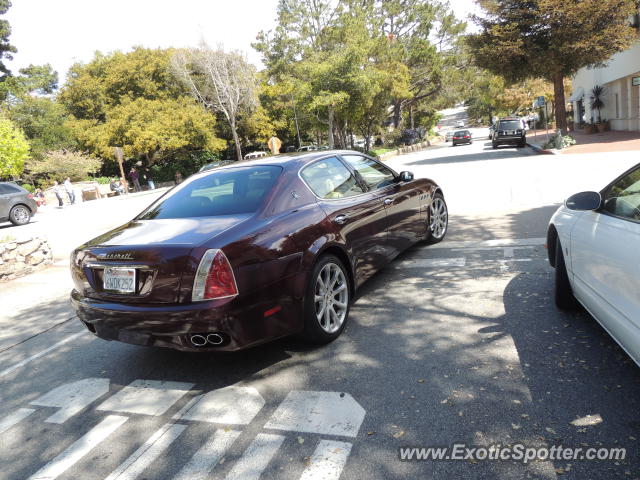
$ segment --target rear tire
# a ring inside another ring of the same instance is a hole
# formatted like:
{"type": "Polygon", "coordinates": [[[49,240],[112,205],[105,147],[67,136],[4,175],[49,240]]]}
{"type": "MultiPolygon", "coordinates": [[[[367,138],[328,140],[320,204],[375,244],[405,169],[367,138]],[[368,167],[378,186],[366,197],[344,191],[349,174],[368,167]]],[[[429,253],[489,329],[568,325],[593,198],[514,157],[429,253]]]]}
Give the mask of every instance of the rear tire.
{"type": "Polygon", "coordinates": [[[9,219],[12,224],[19,226],[29,223],[31,216],[31,212],[29,208],[24,205],[20,204],[14,206],[10,211],[9,215],[9,219]]]}
{"type": "Polygon", "coordinates": [[[561,309],[566,310],[576,309],[577,303],[573,293],[566,268],[563,251],[559,239],[556,239],[555,276],[555,282],[554,295],[556,306],[561,309]]]}
{"type": "Polygon", "coordinates": [[[442,194],[437,192],[434,196],[428,210],[427,225],[427,231],[425,239],[425,242],[429,244],[435,244],[440,242],[445,238],[448,228],[448,208],[442,194]]]}
{"type": "Polygon", "coordinates": [[[317,344],[326,344],[336,339],[342,332],[346,325],[350,308],[351,292],[347,270],[339,258],[329,254],[321,257],[315,264],[310,276],[304,302],[304,329],[301,335],[306,342],[317,344]]]}

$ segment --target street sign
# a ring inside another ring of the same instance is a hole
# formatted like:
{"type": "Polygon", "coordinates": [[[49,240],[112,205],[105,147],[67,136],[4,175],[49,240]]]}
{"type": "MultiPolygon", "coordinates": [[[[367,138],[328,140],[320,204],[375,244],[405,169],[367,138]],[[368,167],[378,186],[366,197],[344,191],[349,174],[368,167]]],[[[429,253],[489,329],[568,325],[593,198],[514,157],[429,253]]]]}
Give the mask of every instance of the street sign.
{"type": "Polygon", "coordinates": [[[544,96],[540,96],[536,98],[536,99],[533,103],[533,107],[536,108],[543,108],[545,105],[545,98],[544,96]]]}

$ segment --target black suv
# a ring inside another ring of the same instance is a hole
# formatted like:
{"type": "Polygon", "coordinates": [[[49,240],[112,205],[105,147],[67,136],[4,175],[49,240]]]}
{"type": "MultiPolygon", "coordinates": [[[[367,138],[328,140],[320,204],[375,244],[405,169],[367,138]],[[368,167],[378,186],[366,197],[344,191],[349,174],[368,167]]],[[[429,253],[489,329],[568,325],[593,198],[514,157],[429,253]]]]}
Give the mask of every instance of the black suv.
{"type": "Polygon", "coordinates": [[[0,222],[9,221],[15,225],[23,225],[28,223],[37,210],[37,204],[28,191],[14,183],[8,182],[0,182],[0,222]]]}
{"type": "Polygon", "coordinates": [[[491,134],[492,146],[495,150],[500,145],[514,145],[520,148],[526,146],[526,131],[523,120],[514,117],[501,119],[494,125],[491,134]]]}

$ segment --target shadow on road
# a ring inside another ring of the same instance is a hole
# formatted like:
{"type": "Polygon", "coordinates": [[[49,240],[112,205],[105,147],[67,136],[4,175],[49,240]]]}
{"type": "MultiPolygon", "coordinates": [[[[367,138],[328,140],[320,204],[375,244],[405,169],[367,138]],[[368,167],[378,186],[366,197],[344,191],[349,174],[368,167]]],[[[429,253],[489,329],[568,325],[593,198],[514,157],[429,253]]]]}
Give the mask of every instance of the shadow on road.
{"type": "MultiPolygon", "coordinates": [[[[247,426],[255,435],[289,391],[309,389],[350,393],[368,411],[357,438],[347,439],[355,445],[342,476],[348,478],[461,478],[469,479],[556,478],[555,468],[569,469],[566,477],[599,479],[626,478],[624,471],[640,471],[636,437],[640,422],[640,371],[611,339],[587,314],[557,312],[551,298],[552,270],[544,265],[525,271],[500,272],[489,262],[463,268],[423,270],[386,268],[363,286],[353,307],[345,335],[325,347],[312,347],[290,338],[242,352],[230,354],[192,354],[86,339],[76,347],[66,346],[47,355],[46,367],[31,365],[3,387],[3,398],[13,394],[12,402],[24,407],[38,394],[58,384],[89,376],[111,378],[111,394],[136,379],[167,380],[195,383],[194,390],[174,406],[178,410],[195,394],[231,385],[249,384],[259,389],[266,402],[258,425],[247,426]],[[397,448],[405,445],[442,446],[456,443],[478,446],[521,443],[530,446],[623,446],[628,448],[627,460],[617,462],[533,462],[526,465],[506,461],[458,462],[399,462],[397,448]],[[569,422],[595,413],[602,416],[602,422],[588,427],[576,427],[569,422]]],[[[521,235],[543,236],[551,206],[510,215],[505,228],[514,239],[521,235]]],[[[305,466],[305,454],[294,438],[291,442],[295,455],[275,457],[272,471],[294,471],[297,479],[305,466]]],[[[92,409],[70,420],[71,428],[96,423],[105,415],[92,409]]],[[[185,452],[170,448],[161,459],[170,469],[185,463],[185,452]]],[[[463,221],[459,235],[484,237],[492,230],[463,221]]],[[[19,465],[6,464],[5,472],[19,479],[32,472],[24,458],[19,465]]],[[[216,475],[222,479],[238,458],[229,454],[227,464],[216,467],[216,475]]],[[[149,431],[134,431],[131,450],[148,439],[149,431]]],[[[26,452],[44,433],[38,430],[23,443],[26,452]]],[[[40,453],[37,462],[48,462],[47,453],[40,453]]],[[[407,259],[415,250],[402,255],[407,259]]]]}

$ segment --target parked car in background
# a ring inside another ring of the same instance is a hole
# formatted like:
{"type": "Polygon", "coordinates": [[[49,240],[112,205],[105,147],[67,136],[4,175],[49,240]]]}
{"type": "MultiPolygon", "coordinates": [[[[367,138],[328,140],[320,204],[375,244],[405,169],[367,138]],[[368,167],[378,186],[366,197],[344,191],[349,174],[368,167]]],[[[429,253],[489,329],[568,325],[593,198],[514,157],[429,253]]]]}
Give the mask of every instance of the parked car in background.
{"type": "Polygon", "coordinates": [[[455,146],[463,144],[472,144],[473,142],[471,132],[468,130],[460,130],[453,133],[452,139],[452,146],[455,146]]]}
{"type": "Polygon", "coordinates": [[[640,251],[640,164],[622,174],[600,192],[582,192],[568,198],[552,217],[548,228],[547,241],[550,263],[555,269],[555,302],[559,308],[573,308],[578,302],[586,309],[640,366],[640,263],[637,256],[640,251]]]}
{"type": "Polygon", "coordinates": [[[322,344],[336,339],[345,328],[351,303],[358,288],[378,270],[416,242],[437,243],[446,237],[449,216],[442,190],[433,180],[415,179],[409,171],[397,173],[371,157],[352,151],[328,151],[282,156],[231,165],[193,175],[164,195],[130,222],[84,244],[71,253],[71,272],[75,287],[70,298],[83,324],[98,337],[140,345],[168,347],[187,351],[238,350],[299,332],[310,342],[322,344]]]}
{"type": "Polygon", "coordinates": [[[267,152],[263,151],[255,151],[245,155],[244,159],[247,160],[255,159],[265,157],[268,155],[267,152]]]}
{"type": "Polygon", "coordinates": [[[296,150],[299,152],[307,152],[314,151],[318,150],[318,147],[315,145],[303,145],[296,150]]]}
{"type": "Polygon", "coordinates": [[[491,132],[492,148],[496,149],[501,145],[511,145],[521,148],[526,146],[526,130],[521,119],[514,117],[507,117],[497,121],[491,132]]]}
{"type": "Polygon", "coordinates": [[[9,221],[15,225],[23,225],[29,223],[30,219],[37,211],[38,205],[32,195],[25,189],[12,182],[0,182],[0,222],[4,222],[9,221]]]}
{"type": "Polygon", "coordinates": [[[216,168],[234,163],[234,160],[230,160],[226,159],[228,160],[220,160],[210,163],[204,165],[197,171],[200,172],[207,171],[216,168]]]}
{"type": "Polygon", "coordinates": [[[451,142],[453,137],[454,132],[452,131],[447,131],[445,135],[445,142],[451,142]]]}
{"type": "Polygon", "coordinates": [[[461,120],[460,120],[456,122],[456,127],[461,128],[461,127],[465,127],[465,122],[461,120]]]}

